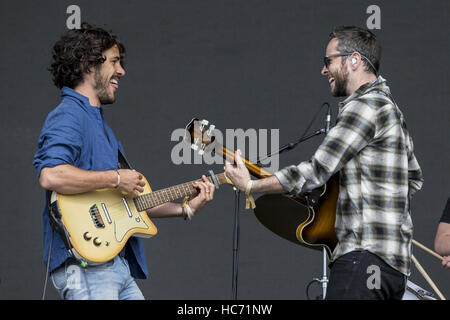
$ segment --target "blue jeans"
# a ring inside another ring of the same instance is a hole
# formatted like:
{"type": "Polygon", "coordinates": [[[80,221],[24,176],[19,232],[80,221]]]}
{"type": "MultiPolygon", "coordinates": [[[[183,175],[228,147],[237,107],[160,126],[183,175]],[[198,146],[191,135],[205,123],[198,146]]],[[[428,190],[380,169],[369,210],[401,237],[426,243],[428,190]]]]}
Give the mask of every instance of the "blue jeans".
{"type": "Polygon", "coordinates": [[[68,260],[60,267],[52,272],[51,276],[53,284],[58,291],[61,297],[66,300],[143,300],[144,298],[134,279],[130,274],[129,266],[127,260],[117,255],[115,258],[103,264],[96,266],[81,267],[75,260],[68,260]]]}

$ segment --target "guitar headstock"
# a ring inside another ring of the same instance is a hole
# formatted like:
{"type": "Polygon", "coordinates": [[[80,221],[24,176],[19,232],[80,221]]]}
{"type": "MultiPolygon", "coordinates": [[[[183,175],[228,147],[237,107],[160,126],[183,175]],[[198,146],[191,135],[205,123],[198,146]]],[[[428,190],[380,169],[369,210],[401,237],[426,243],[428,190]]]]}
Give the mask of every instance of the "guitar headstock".
{"type": "Polygon", "coordinates": [[[187,125],[185,131],[185,135],[184,140],[191,144],[191,148],[199,152],[200,155],[204,155],[205,149],[215,141],[215,136],[214,138],[213,132],[216,125],[210,124],[208,120],[200,120],[194,117],[187,125]]]}

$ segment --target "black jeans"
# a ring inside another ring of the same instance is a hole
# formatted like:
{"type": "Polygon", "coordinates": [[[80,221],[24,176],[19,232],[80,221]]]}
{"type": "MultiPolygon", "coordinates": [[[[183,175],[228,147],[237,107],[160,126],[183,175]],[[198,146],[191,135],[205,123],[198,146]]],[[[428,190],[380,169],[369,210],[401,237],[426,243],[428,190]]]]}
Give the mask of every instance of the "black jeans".
{"type": "Polygon", "coordinates": [[[326,300],[401,300],[405,291],[407,281],[406,276],[393,268],[376,255],[366,251],[354,251],[341,256],[332,263],[330,273],[330,277],[327,289],[326,300]]]}

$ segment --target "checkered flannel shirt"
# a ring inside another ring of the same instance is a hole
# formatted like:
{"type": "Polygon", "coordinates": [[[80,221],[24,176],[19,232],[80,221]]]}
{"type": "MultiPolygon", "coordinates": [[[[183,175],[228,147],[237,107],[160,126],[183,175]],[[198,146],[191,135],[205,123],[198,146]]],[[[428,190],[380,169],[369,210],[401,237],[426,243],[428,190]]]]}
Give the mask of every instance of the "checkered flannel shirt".
{"type": "Polygon", "coordinates": [[[339,195],[336,213],[335,231],[339,242],[333,253],[332,261],[344,254],[356,250],[367,250],[377,255],[395,269],[406,275],[410,275],[411,253],[411,244],[413,228],[409,207],[410,196],[422,188],[423,180],[422,173],[413,151],[413,142],[406,127],[403,115],[393,100],[385,80],[380,75],[377,79],[362,86],[353,94],[339,104],[339,112],[336,124],[329,132],[323,142],[310,160],[281,169],[275,173],[283,188],[290,194],[296,194],[314,189],[324,184],[334,173],[339,172],[339,195]]]}

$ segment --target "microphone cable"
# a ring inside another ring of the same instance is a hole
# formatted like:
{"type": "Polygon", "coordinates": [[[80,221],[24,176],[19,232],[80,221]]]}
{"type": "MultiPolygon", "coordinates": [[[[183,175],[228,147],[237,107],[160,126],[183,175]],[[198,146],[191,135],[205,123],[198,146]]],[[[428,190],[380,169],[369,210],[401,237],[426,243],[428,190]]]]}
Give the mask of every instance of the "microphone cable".
{"type": "Polygon", "coordinates": [[[262,159],[258,159],[256,162],[257,166],[263,167],[268,166],[261,163],[261,162],[277,154],[279,154],[283,151],[287,149],[289,150],[295,147],[299,142],[303,140],[311,128],[320,113],[325,105],[327,105],[329,111],[331,110],[328,102],[324,102],[319,109],[315,114],[311,121],[309,123],[306,129],[302,135],[300,139],[299,138],[296,142],[292,142],[288,143],[282,147],[275,153],[269,155],[262,159]]]}

